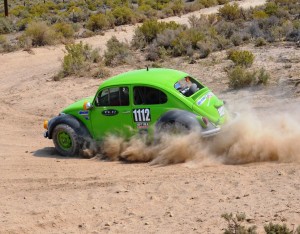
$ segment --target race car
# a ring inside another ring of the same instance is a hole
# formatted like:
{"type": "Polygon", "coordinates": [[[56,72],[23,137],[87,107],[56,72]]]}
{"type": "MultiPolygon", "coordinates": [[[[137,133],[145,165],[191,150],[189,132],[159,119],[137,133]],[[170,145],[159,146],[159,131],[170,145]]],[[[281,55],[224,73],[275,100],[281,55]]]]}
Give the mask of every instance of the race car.
{"type": "Polygon", "coordinates": [[[145,68],[147,69],[135,70],[120,74],[104,81],[100,86],[95,95],[78,101],[68,106],[57,116],[49,120],[44,121],[45,137],[53,140],[56,149],[61,155],[68,156],[77,155],[87,140],[101,141],[109,134],[117,134],[129,138],[133,135],[139,133],[157,134],[168,131],[177,132],[182,130],[193,131],[197,131],[202,137],[208,137],[217,134],[220,130],[221,125],[226,121],[227,115],[223,101],[217,98],[210,89],[185,72],[171,69],[159,68],[145,68]]]}

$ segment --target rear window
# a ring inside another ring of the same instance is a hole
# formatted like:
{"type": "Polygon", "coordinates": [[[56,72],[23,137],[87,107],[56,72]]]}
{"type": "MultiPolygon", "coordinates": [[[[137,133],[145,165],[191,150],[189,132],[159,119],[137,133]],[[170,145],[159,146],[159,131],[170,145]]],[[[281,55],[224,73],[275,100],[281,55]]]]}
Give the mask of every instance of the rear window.
{"type": "Polygon", "coordinates": [[[137,105],[148,105],[163,104],[167,102],[167,95],[163,92],[157,89],[151,87],[141,86],[138,86],[134,87],[134,104],[137,105]]]}
{"type": "Polygon", "coordinates": [[[174,88],[187,97],[191,96],[199,90],[203,88],[204,86],[199,83],[199,82],[192,78],[188,76],[180,80],[174,84],[174,88]]]}

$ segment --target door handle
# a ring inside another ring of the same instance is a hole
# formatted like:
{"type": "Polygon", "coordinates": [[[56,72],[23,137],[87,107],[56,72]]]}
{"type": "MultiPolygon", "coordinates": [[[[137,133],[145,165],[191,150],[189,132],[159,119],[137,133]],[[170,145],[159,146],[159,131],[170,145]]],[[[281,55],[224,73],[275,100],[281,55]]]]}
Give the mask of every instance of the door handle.
{"type": "Polygon", "coordinates": [[[121,113],[126,114],[130,114],[131,112],[129,109],[128,111],[124,111],[121,113]]]}

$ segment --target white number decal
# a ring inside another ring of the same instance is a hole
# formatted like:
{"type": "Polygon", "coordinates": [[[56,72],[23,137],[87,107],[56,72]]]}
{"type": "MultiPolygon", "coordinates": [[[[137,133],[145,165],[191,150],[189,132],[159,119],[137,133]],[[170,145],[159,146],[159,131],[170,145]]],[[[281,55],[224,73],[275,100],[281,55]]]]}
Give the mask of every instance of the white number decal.
{"type": "Polygon", "coordinates": [[[134,109],[133,112],[134,122],[150,122],[151,120],[150,109],[148,108],[144,109],[134,109]]]}
{"type": "Polygon", "coordinates": [[[151,121],[150,116],[150,109],[144,109],[145,111],[145,120],[146,122],[150,122],[151,121]]]}

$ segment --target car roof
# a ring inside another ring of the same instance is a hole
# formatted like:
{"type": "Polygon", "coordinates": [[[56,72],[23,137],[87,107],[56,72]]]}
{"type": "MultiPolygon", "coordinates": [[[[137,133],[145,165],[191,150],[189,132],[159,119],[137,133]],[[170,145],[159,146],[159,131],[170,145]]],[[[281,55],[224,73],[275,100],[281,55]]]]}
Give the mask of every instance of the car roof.
{"type": "Polygon", "coordinates": [[[113,77],[103,82],[104,83],[100,86],[103,87],[126,84],[136,84],[151,85],[164,88],[168,88],[172,87],[173,88],[175,83],[179,80],[187,76],[188,76],[188,74],[184,72],[176,70],[171,69],[159,68],[151,68],[147,69],[135,70],[123,73],[113,77]]]}

